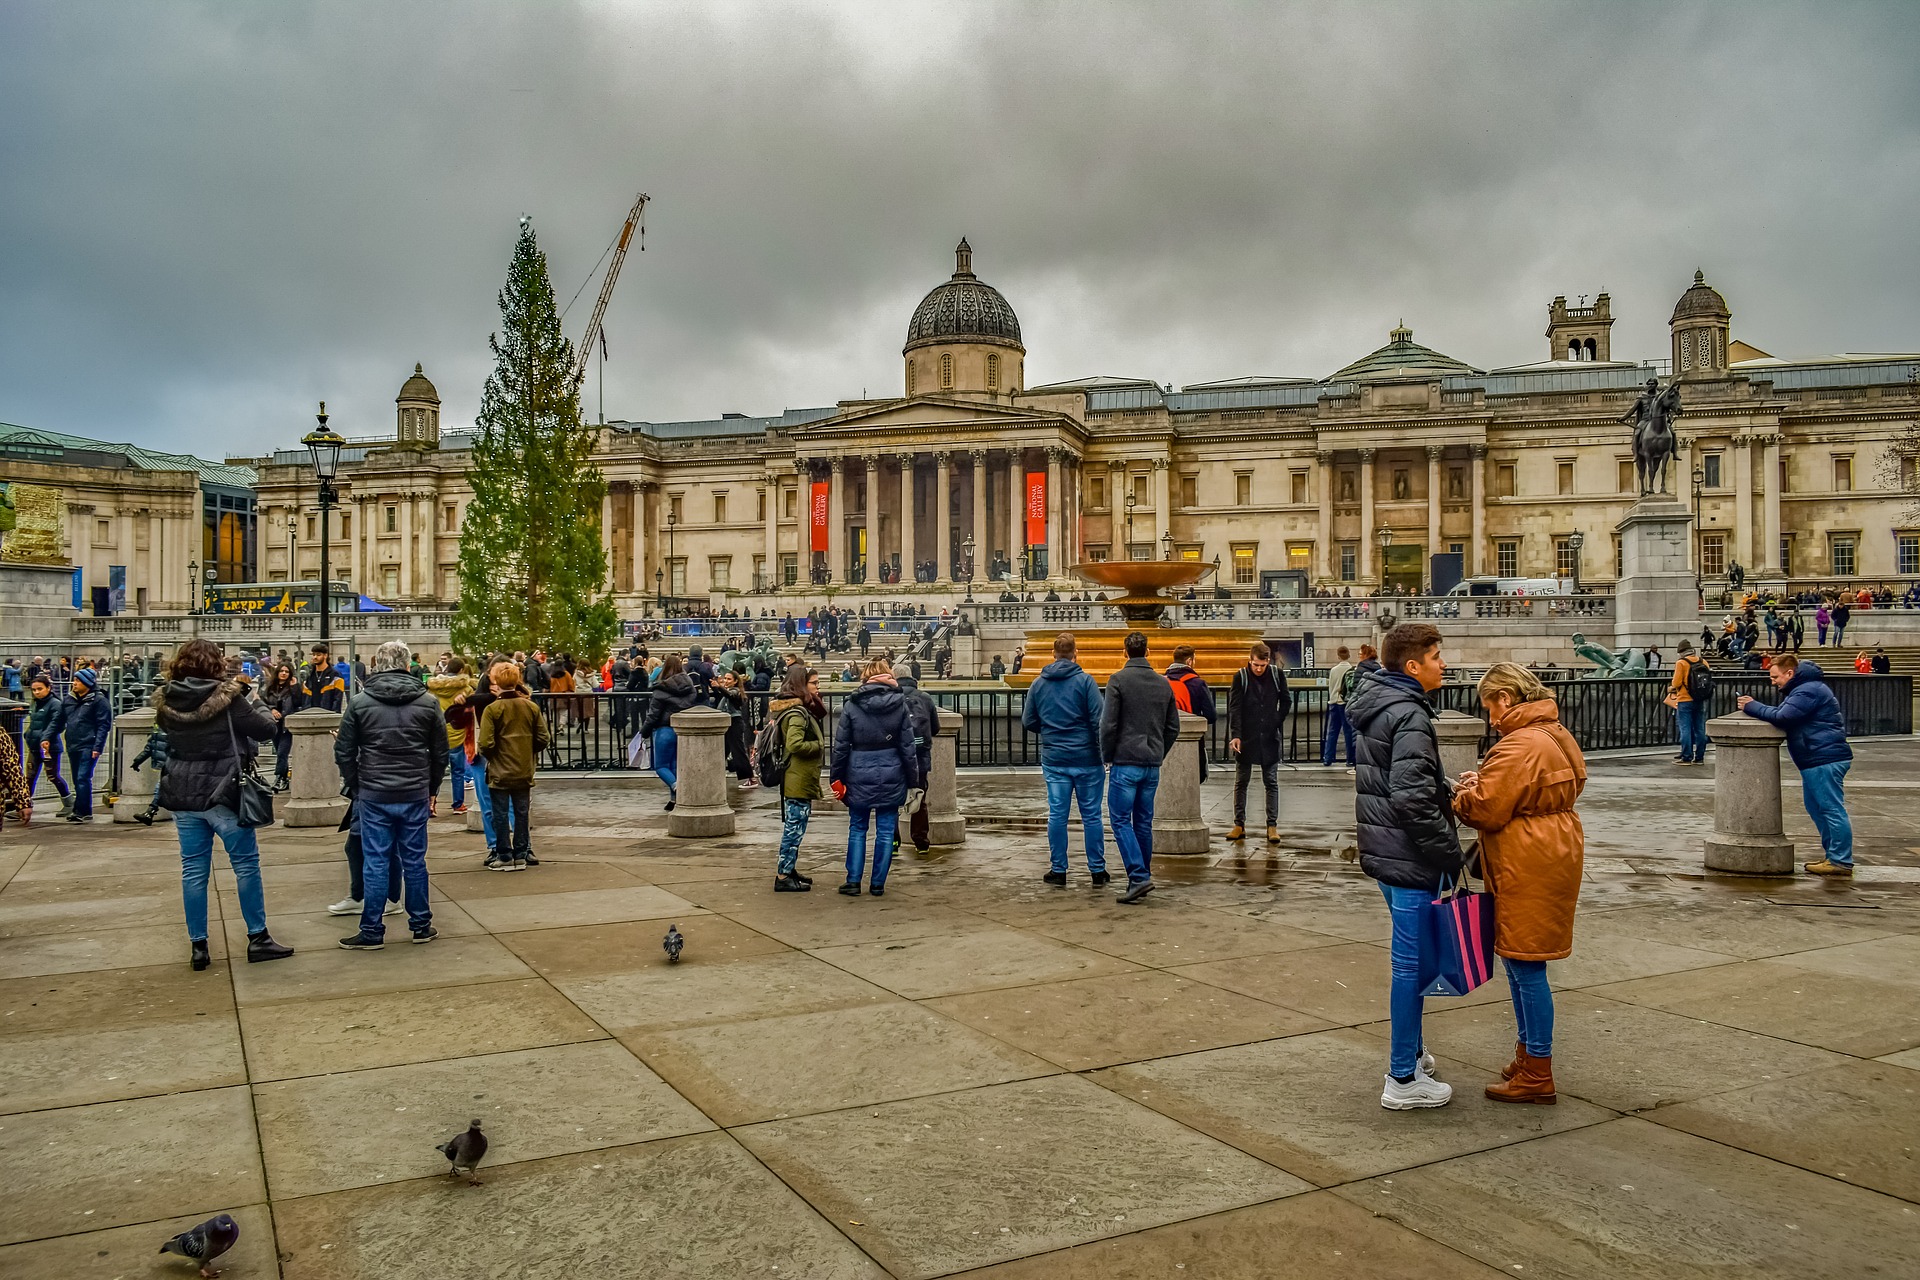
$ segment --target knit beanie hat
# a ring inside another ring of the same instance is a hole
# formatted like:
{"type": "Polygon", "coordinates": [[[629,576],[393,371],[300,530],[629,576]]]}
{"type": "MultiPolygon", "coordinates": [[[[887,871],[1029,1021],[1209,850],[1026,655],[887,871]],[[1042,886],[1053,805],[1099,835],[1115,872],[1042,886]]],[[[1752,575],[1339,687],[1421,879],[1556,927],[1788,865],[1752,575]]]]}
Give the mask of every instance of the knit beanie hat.
{"type": "Polygon", "coordinates": [[[91,690],[98,687],[98,675],[92,668],[81,668],[75,674],[75,679],[91,690]]]}

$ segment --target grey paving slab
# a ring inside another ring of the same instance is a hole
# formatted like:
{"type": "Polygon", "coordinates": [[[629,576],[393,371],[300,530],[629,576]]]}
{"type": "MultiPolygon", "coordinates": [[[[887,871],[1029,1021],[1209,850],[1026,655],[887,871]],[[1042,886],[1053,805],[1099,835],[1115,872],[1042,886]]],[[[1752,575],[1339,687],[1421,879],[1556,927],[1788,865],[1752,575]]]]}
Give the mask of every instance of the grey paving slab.
{"type": "Polygon", "coordinates": [[[352,952],[334,946],[300,950],[295,957],[269,963],[235,965],[233,978],[236,1000],[241,1006],[293,1000],[310,1000],[530,976],[531,971],[500,942],[490,936],[442,937],[426,945],[413,945],[409,939],[401,917],[389,917],[386,949],[376,952],[352,952]]]}
{"type": "Polygon", "coordinates": [[[1593,913],[1591,924],[1607,933],[1635,937],[1676,946],[1715,951],[1749,960],[1882,937],[1898,931],[1882,922],[1852,918],[1876,914],[1872,912],[1814,912],[1790,907],[1774,907],[1758,901],[1729,902],[1703,912],[1696,903],[1653,905],[1593,913]]]}
{"type": "Polygon", "coordinates": [[[553,979],[557,987],[601,1026],[618,1033],[849,1007],[898,999],[886,990],[804,953],[790,951],[706,965],[656,963],[645,970],[553,979]]]}
{"type": "MultiPolygon", "coordinates": [[[[1576,920],[1573,954],[1566,959],[1549,962],[1548,979],[1555,989],[1573,989],[1736,963],[1735,958],[1718,951],[1672,945],[1606,931],[1604,915],[1590,921],[1576,920]]],[[[1490,985],[1505,988],[1505,975],[1496,971],[1490,985]]]]}
{"type": "MultiPolygon", "coordinates": [[[[555,980],[628,972],[668,966],[663,944],[667,922],[650,920],[528,931],[501,935],[500,940],[542,976],[555,980]]],[[[750,957],[776,954],[792,950],[787,945],[726,917],[705,914],[676,921],[683,937],[683,952],[675,970],[700,968],[750,957]]]]}
{"type": "Polygon", "coordinates": [[[1777,959],[1592,988],[1592,994],[1859,1056],[1878,1056],[1920,1045],[1920,998],[1910,986],[1859,977],[1830,974],[1777,959]]]}
{"type": "Polygon", "coordinates": [[[284,1280],[440,1280],[455,1276],[511,1276],[521,1280],[578,1280],[582,1277],[660,1277],[666,1280],[785,1275],[820,1280],[887,1280],[885,1272],[725,1134],[711,1133],[498,1168],[482,1189],[431,1179],[294,1200],[275,1207],[284,1280]]]}
{"type": "Polygon", "coordinates": [[[0,1243],[9,1243],[194,1214],[209,1215],[234,1204],[260,1203],[266,1199],[248,1089],[235,1087],[21,1114],[0,1120],[0,1185],[8,1189],[0,1201],[0,1243]]]}
{"type": "Polygon", "coordinates": [[[234,1007],[231,982],[224,961],[196,974],[184,961],[136,968],[83,971],[0,980],[0,1035],[118,1028],[229,1015],[234,1007]]]}
{"type": "Polygon", "coordinates": [[[1307,1184],[1077,1077],[1054,1077],[757,1125],[734,1131],[743,1144],[898,1277],[931,1277],[1305,1191],[1307,1184]]]}
{"type": "Polygon", "coordinates": [[[1169,891],[1168,897],[1181,902],[1208,906],[1261,920],[1357,942],[1382,942],[1391,936],[1391,924],[1385,904],[1372,882],[1355,875],[1341,883],[1261,888],[1232,884],[1209,884],[1186,886],[1169,891]]]}
{"type": "Polygon", "coordinates": [[[1778,958],[1778,963],[1830,976],[1842,984],[1861,979],[1913,989],[1920,988],[1920,936],[1901,935],[1851,943],[1790,954],[1778,958]]]}
{"type": "Polygon", "coordinates": [[[968,991],[1122,973],[1137,967],[1127,961],[1012,929],[989,928],[957,935],[907,938],[895,941],[822,948],[818,957],[909,998],[924,998],[968,991]]]}
{"type": "Polygon", "coordinates": [[[1570,1280],[1718,1280],[1733,1276],[1763,1276],[1802,1280],[1912,1275],[1920,1268],[1920,1237],[1912,1205],[1641,1120],[1623,1119],[1344,1187],[1335,1194],[1513,1275],[1570,1280]]]}
{"type": "Polygon", "coordinates": [[[1234,913],[1180,904],[1154,904],[1162,909],[1147,912],[1103,900],[1066,916],[1052,915],[1026,922],[1012,921],[1038,933],[1144,965],[1162,967],[1339,945],[1346,940],[1329,934],[1295,928],[1234,913]]]}
{"type": "Polygon", "coordinates": [[[1094,1078],[1114,1090],[1318,1185],[1331,1185],[1611,1119],[1612,1112],[1567,1098],[1553,1107],[1505,1105],[1486,1100],[1481,1087],[1494,1078],[1441,1054],[1436,1074],[1454,1085],[1454,1099],[1446,1108],[1386,1113],[1379,1104],[1386,1066],[1384,1043],[1357,1030],[1343,1029],[1133,1064],[1097,1074],[1094,1078]],[[1302,1081],[1314,1081],[1310,1100],[1302,1097],[1302,1081]]]}
{"type": "Polygon", "coordinates": [[[240,1239],[216,1264],[234,1280],[277,1276],[279,1267],[272,1220],[266,1204],[226,1206],[211,1212],[0,1247],[0,1274],[12,1280],[189,1280],[199,1272],[176,1255],[157,1253],[158,1247],[174,1235],[198,1225],[217,1212],[228,1212],[240,1227],[240,1239]]]}
{"type": "Polygon", "coordinates": [[[616,1042],[601,1041],[258,1084],[253,1091],[272,1195],[279,1199],[447,1173],[447,1161],[435,1148],[475,1118],[483,1120],[490,1143],[482,1178],[490,1167],[712,1129],[712,1123],[616,1042]]]}
{"type": "MultiPolygon", "coordinates": [[[[0,979],[106,969],[119,969],[174,963],[185,965],[191,948],[183,922],[163,925],[100,928],[0,939],[0,979]]],[[[220,928],[214,927],[209,930],[209,950],[216,959],[226,958],[226,941],[220,928]]]]}
{"type": "MultiPolygon", "coordinates": [[[[340,938],[358,934],[359,915],[335,916],[323,910],[283,914],[269,913],[268,929],[277,941],[303,952],[337,951],[340,938]]],[[[487,932],[452,901],[429,897],[433,926],[443,938],[479,935],[487,932]]],[[[237,906],[228,909],[223,925],[229,948],[237,954],[244,954],[248,931],[237,906]]],[[[403,912],[385,917],[388,940],[410,946],[408,918],[403,912]]]]}
{"type": "Polygon", "coordinates": [[[593,889],[503,897],[472,897],[465,903],[468,914],[494,933],[636,920],[663,920],[689,918],[704,913],[685,899],[657,886],[637,884],[630,887],[593,889]]]}
{"type": "Polygon", "coordinates": [[[624,868],[609,862],[543,862],[540,867],[518,872],[504,873],[481,870],[433,876],[434,888],[458,902],[473,898],[515,897],[549,893],[634,887],[642,882],[624,868]]]}
{"type": "Polygon", "coordinates": [[[221,1016],[109,1029],[79,1030],[8,1036],[0,1042],[0,1114],[68,1106],[246,1083],[247,1075],[237,1024],[230,1013],[221,1016]]]}
{"type": "Polygon", "coordinates": [[[991,922],[971,913],[891,896],[883,900],[844,898],[822,879],[810,894],[774,896],[769,890],[748,909],[726,909],[727,916],[794,947],[808,950],[865,943],[884,943],[942,935],[962,934],[992,927],[991,922]]]}
{"type": "MultiPolygon", "coordinates": [[[[1387,1017],[1390,979],[1390,953],[1382,946],[1348,943],[1324,948],[1179,966],[1169,972],[1294,1009],[1333,1025],[1353,1025],[1387,1017]]],[[[1460,1000],[1474,1005],[1508,1000],[1507,992],[1490,982],[1460,1000]]],[[[1451,1006],[1456,1000],[1429,999],[1429,1010],[1451,1006]]]]}

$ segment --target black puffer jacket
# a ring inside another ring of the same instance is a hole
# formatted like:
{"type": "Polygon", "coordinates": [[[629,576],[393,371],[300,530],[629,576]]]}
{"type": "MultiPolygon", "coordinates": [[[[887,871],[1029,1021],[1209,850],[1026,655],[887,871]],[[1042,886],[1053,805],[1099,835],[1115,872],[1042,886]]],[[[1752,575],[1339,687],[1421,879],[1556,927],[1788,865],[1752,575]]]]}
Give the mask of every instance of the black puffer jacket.
{"type": "Polygon", "coordinates": [[[1356,799],[1357,840],[1362,871],[1384,884],[1413,889],[1437,890],[1443,875],[1458,875],[1463,859],[1451,809],[1451,788],[1441,767],[1433,707],[1416,681],[1377,669],[1363,672],[1346,705],[1357,734],[1356,799]]]}
{"type": "Polygon", "coordinates": [[[231,808],[238,803],[237,784],[240,755],[254,755],[254,743],[275,738],[275,723],[242,682],[190,677],[168,681],[153,696],[159,727],[168,737],[168,761],[157,792],[160,805],[173,812],[201,812],[219,805],[231,808]]]}
{"type": "Polygon", "coordinates": [[[916,757],[923,785],[930,772],[932,743],[938,728],[938,709],[931,697],[919,689],[917,679],[909,676],[898,676],[897,683],[908,704],[914,728],[916,757]]]}
{"type": "Polygon", "coordinates": [[[903,692],[892,681],[874,680],[861,685],[843,703],[831,746],[830,781],[845,784],[844,803],[851,809],[896,808],[905,802],[907,789],[920,786],[912,711],[903,692]]]}
{"type": "Polygon", "coordinates": [[[671,716],[700,704],[701,697],[692,680],[684,671],[661,680],[653,687],[640,729],[650,735],[661,727],[671,728],[671,716]]]}
{"type": "Polygon", "coordinates": [[[449,763],[445,720],[438,703],[419,678],[405,671],[385,670],[370,675],[361,692],[350,699],[339,726],[334,752],[347,792],[358,800],[384,804],[424,802],[438,789],[449,763]]]}

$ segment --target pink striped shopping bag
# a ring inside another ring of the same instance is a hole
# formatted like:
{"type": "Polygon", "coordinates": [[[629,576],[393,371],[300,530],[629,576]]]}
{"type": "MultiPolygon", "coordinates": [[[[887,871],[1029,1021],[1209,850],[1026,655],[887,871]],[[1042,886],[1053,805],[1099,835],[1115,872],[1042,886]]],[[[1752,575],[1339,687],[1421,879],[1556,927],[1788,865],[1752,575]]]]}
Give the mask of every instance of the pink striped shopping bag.
{"type": "Polygon", "coordinates": [[[1494,963],[1495,903],[1494,895],[1467,890],[1464,875],[1459,885],[1450,889],[1443,883],[1441,893],[1422,910],[1422,995],[1463,996],[1489,980],[1494,963]]]}

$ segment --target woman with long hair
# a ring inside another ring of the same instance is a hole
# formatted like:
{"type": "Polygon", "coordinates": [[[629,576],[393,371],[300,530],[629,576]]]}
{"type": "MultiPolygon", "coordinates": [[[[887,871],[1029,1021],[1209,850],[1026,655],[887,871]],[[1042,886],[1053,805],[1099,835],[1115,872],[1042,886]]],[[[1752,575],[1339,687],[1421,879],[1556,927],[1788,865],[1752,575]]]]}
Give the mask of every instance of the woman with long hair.
{"type": "Polygon", "coordinates": [[[275,727],[274,743],[276,755],[275,790],[285,790],[289,786],[292,743],[292,735],[285,718],[302,709],[302,689],[289,665],[281,662],[270,669],[259,697],[275,727]]]}
{"type": "Polygon", "coordinates": [[[811,889],[812,879],[798,873],[797,858],[815,800],[822,799],[821,768],[825,751],[824,721],[827,711],[819,690],[817,675],[800,662],[788,667],[782,686],[769,705],[769,715],[775,725],[787,762],[781,785],[783,823],[775,885],[775,892],[804,892],[811,889]]]}
{"type": "Polygon", "coordinates": [[[667,811],[672,811],[677,800],[677,736],[671,725],[671,716],[696,705],[699,695],[690,677],[684,673],[682,658],[670,653],[663,659],[658,680],[654,686],[642,722],[641,731],[651,736],[654,771],[668,789],[667,811]]]}
{"type": "Polygon", "coordinates": [[[1457,817],[1480,832],[1482,873],[1496,899],[1495,948],[1507,971],[1518,1032],[1515,1059],[1484,1092],[1495,1101],[1553,1104],[1556,1100],[1551,1061],[1554,1012],[1545,964],[1571,954],[1574,917],[1583,869],[1584,833],[1575,807],[1587,777],[1583,755],[1571,734],[1559,722],[1557,703],[1535,674],[1515,663],[1495,664],[1479,682],[1478,696],[1498,737],[1476,771],[1462,773],[1453,801],[1457,817]]]}
{"type": "Polygon", "coordinates": [[[229,676],[221,646],[200,637],[182,644],[169,664],[166,682],[153,697],[160,727],[169,737],[169,762],[161,777],[158,798],[161,806],[173,812],[181,851],[183,904],[191,947],[191,968],[202,971],[210,965],[207,886],[211,870],[213,840],[218,835],[235,876],[237,896],[248,936],[247,960],[253,964],[291,956],[294,950],[276,942],[268,931],[255,831],[241,825],[238,812],[241,771],[252,754],[251,743],[272,740],[276,725],[241,680],[229,676]]]}
{"type": "Polygon", "coordinates": [[[874,658],[863,667],[863,682],[844,702],[832,745],[831,782],[834,793],[848,807],[850,819],[847,855],[847,879],[838,891],[846,896],[859,896],[867,856],[866,841],[869,826],[876,828],[869,894],[882,897],[892,857],[898,814],[909,789],[920,785],[911,710],[885,658],[874,658]]]}

